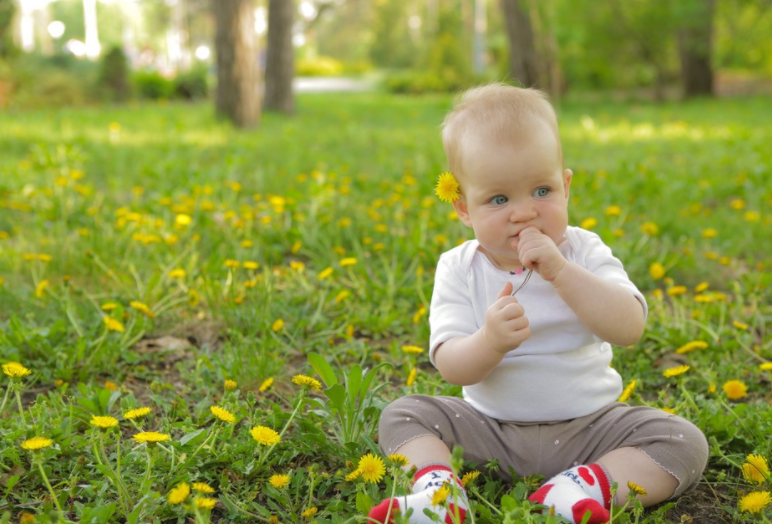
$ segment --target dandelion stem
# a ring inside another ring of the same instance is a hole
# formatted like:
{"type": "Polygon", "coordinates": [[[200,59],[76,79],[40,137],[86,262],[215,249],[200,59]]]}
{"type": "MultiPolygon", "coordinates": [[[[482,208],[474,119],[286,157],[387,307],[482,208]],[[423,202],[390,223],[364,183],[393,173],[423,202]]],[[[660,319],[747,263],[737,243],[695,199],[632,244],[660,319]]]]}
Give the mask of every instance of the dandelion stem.
{"type": "Polygon", "coordinates": [[[2,404],[0,404],[0,413],[2,413],[6,404],[7,400],[8,399],[11,387],[10,381],[6,389],[2,404]]]}
{"type": "Polygon", "coordinates": [[[20,416],[25,427],[27,426],[26,419],[24,413],[24,409],[22,405],[19,389],[15,389],[15,394],[17,401],[20,416]]]}
{"type": "Polygon", "coordinates": [[[222,500],[227,502],[229,506],[246,515],[254,519],[264,522],[270,522],[269,519],[262,516],[248,511],[243,508],[234,500],[229,497],[226,493],[221,493],[220,497],[222,500]]]}
{"type": "Polygon", "coordinates": [[[39,457],[35,457],[35,461],[37,464],[42,478],[48,490],[51,495],[55,505],[58,511],[59,517],[61,521],[66,521],[64,514],[58,499],[48,479],[43,467],[42,462],[39,457]]]}

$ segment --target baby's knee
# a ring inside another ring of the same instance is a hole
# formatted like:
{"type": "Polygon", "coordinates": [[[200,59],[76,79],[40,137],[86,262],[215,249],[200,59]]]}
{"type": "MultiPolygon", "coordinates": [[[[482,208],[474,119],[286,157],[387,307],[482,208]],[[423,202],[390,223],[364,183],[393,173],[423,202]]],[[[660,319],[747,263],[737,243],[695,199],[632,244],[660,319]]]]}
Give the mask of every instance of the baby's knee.
{"type": "Polygon", "coordinates": [[[673,417],[668,420],[670,428],[670,438],[660,442],[665,448],[657,451],[657,443],[648,452],[661,456],[655,458],[667,463],[662,465],[673,473],[680,483],[673,496],[676,497],[695,488],[698,484],[707,465],[709,453],[709,444],[704,434],[696,425],[680,417],[673,417]]]}

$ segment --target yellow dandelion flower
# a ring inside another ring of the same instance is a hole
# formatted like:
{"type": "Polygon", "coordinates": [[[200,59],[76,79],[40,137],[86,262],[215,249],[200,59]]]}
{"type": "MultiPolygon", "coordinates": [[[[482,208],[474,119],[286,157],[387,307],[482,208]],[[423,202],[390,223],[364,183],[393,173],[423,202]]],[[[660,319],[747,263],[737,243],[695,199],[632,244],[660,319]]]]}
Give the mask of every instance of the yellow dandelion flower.
{"type": "Polygon", "coordinates": [[[325,269],[318,273],[317,278],[319,280],[323,280],[327,278],[333,273],[334,269],[335,268],[329,267],[325,269]]]}
{"type": "Polygon", "coordinates": [[[421,318],[425,316],[427,312],[427,310],[425,306],[421,306],[416,312],[413,316],[412,320],[413,324],[417,324],[420,322],[421,318]]]}
{"type": "Polygon", "coordinates": [[[730,207],[735,210],[743,210],[746,204],[744,200],[740,198],[735,198],[730,201],[730,207]]]}
{"type": "Polygon", "coordinates": [[[339,261],[339,265],[343,267],[348,266],[354,265],[358,262],[357,258],[353,257],[346,257],[348,258],[344,258],[339,261]]]}
{"type": "Polygon", "coordinates": [[[308,387],[313,390],[320,391],[322,390],[322,384],[317,380],[311,377],[304,375],[296,375],[292,377],[292,382],[297,385],[305,387],[308,387]]]}
{"type": "Polygon", "coordinates": [[[142,418],[151,413],[152,409],[153,408],[145,407],[138,408],[132,409],[123,414],[124,419],[138,419],[142,418]]]}
{"type": "Polygon", "coordinates": [[[131,301],[130,306],[150,318],[154,318],[156,316],[154,312],[145,304],[139,301],[131,301]]]}
{"type": "Polygon", "coordinates": [[[770,478],[770,470],[766,460],[763,456],[756,454],[751,454],[746,457],[746,461],[742,466],[743,477],[749,482],[755,483],[760,485],[770,478]]]}
{"type": "Polygon", "coordinates": [[[424,348],[412,345],[405,345],[401,347],[401,348],[404,353],[413,354],[420,354],[424,352],[424,348]]]}
{"type": "Polygon", "coordinates": [[[180,279],[184,278],[187,274],[185,269],[178,268],[170,271],[168,275],[171,278],[176,279],[180,279]]]}
{"type": "Polygon", "coordinates": [[[581,228],[590,230],[594,228],[598,224],[598,220],[596,218],[592,217],[588,217],[583,220],[580,224],[581,228]]]}
{"type": "Polygon", "coordinates": [[[36,522],[36,518],[34,514],[24,511],[22,511],[20,516],[19,519],[19,524],[33,524],[36,522]]]}
{"type": "Polygon", "coordinates": [[[296,271],[301,272],[305,269],[305,264],[302,262],[292,260],[294,261],[290,261],[290,267],[291,269],[296,271]]]}
{"type": "Polygon", "coordinates": [[[412,387],[415,382],[417,375],[417,369],[418,368],[412,367],[408,375],[406,382],[406,386],[408,387],[412,387]]]}
{"type": "Polygon", "coordinates": [[[272,331],[276,332],[280,331],[283,327],[284,323],[283,319],[277,319],[272,325],[272,331]]]}
{"type": "Polygon", "coordinates": [[[676,410],[674,408],[662,407],[660,410],[667,413],[672,415],[676,414],[676,410]]]}
{"type": "Polygon", "coordinates": [[[766,362],[761,364],[760,363],[759,368],[762,370],[767,370],[765,371],[772,370],[772,362],[766,362]]]}
{"type": "Polygon", "coordinates": [[[711,382],[708,388],[708,393],[715,393],[717,388],[716,384],[713,382],[711,382]]]}
{"type": "Polygon", "coordinates": [[[637,381],[634,379],[625,387],[622,393],[618,399],[618,402],[626,402],[630,397],[634,391],[636,386],[637,381]]]}
{"type": "Polygon", "coordinates": [[[360,472],[362,477],[366,482],[377,483],[382,479],[385,473],[385,467],[383,459],[381,457],[368,453],[360,458],[359,463],[357,468],[360,472]]]}
{"type": "Polygon", "coordinates": [[[677,296],[684,295],[688,290],[687,286],[679,285],[671,287],[667,290],[667,294],[670,296],[677,296]]]}
{"type": "Polygon", "coordinates": [[[277,489],[281,489],[287,486],[292,478],[288,475],[284,474],[274,474],[269,478],[269,482],[273,487],[277,489]]]}
{"type": "Polygon", "coordinates": [[[460,196],[460,187],[455,177],[449,172],[444,172],[439,177],[435,187],[435,194],[442,202],[451,203],[455,202],[460,196]]]}
{"type": "Polygon", "coordinates": [[[306,509],[302,512],[302,516],[305,518],[311,518],[315,516],[318,511],[318,508],[314,506],[315,507],[310,507],[306,509]]]}
{"type": "Polygon", "coordinates": [[[749,222],[756,222],[760,220],[760,213],[756,211],[748,211],[743,214],[745,220],[749,222]]]}
{"type": "Polygon", "coordinates": [[[254,440],[259,444],[267,446],[272,446],[278,444],[281,440],[280,435],[272,429],[264,426],[256,426],[251,429],[250,432],[254,440]]]}
{"type": "Polygon", "coordinates": [[[234,380],[226,379],[224,382],[224,389],[227,391],[231,391],[237,389],[238,385],[234,380]]]}
{"type": "Polygon", "coordinates": [[[704,341],[697,340],[688,342],[677,349],[676,348],[676,353],[680,354],[684,354],[692,351],[700,349],[704,349],[708,347],[708,343],[704,341]]]}
{"type": "Polygon", "coordinates": [[[259,386],[259,390],[260,392],[264,392],[268,390],[272,385],[274,381],[274,377],[270,377],[262,381],[261,385],[259,386]]]}
{"type": "Polygon", "coordinates": [[[21,443],[21,448],[32,451],[39,450],[53,445],[53,441],[50,439],[44,437],[36,436],[21,443]]]}
{"type": "Polygon", "coordinates": [[[677,376],[682,374],[689,370],[691,366],[685,365],[681,365],[683,366],[678,366],[666,369],[661,373],[665,378],[669,378],[677,376]]]}
{"type": "Polygon", "coordinates": [[[255,270],[259,269],[260,265],[258,262],[252,261],[246,261],[242,264],[244,268],[250,270],[255,270]]]}
{"type": "Polygon", "coordinates": [[[170,435],[152,431],[148,432],[141,432],[136,434],[132,437],[136,442],[143,443],[155,443],[162,442],[170,440],[170,435]]]}
{"type": "Polygon", "coordinates": [[[338,304],[350,296],[351,292],[347,290],[343,290],[336,295],[335,299],[334,299],[336,304],[338,304]]]}
{"type": "Polygon", "coordinates": [[[748,330],[749,328],[750,327],[746,324],[742,322],[734,320],[733,323],[734,327],[741,330],[748,330]]]}
{"type": "Polygon", "coordinates": [[[714,238],[718,236],[718,232],[716,229],[712,228],[705,228],[707,229],[703,229],[702,234],[703,238],[710,239],[710,238],[714,238]]]}
{"type": "Polygon", "coordinates": [[[605,210],[605,214],[608,216],[618,216],[621,214],[622,210],[620,206],[614,205],[610,205],[612,206],[608,206],[605,210]]]}
{"type": "Polygon", "coordinates": [[[37,298],[41,298],[45,295],[45,291],[48,286],[49,288],[50,282],[47,280],[43,280],[36,286],[35,295],[37,298]]]}
{"type": "Polygon", "coordinates": [[[234,424],[236,421],[236,417],[232,413],[225,409],[217,406],[211,406],[210,409],[211,413],[217,418],[229,424],[234,424]]]}
{"type": "Polygon", "coordinates": [[[175,224],[182,227],[190,225],[192,222],[192,218],[190,215],[184,214],[180,214],[176,215],[175,220],[175,224]]]}
{"type": "Polygon", "coordinates": [[[182,482],[172,489],[170,491],[168,494],[167,499],[169,503],[174,505],[183,503],[187,499],[190,494],[190,486],[186,482],[182,482]]]}
{"type": "Polygon", "coordinates": [[[649,273],[651,277],[655,280],[659,280],[659,279],[663,278],[666,272],[665,268],[660,262],[655,262],[650,265],[649,269],[649,273]]]}
{"type": "Polygon", "coordinates": [[[279,523],[279,519],[277,516],[273,515],[268,519],[269,524],[277,524],[279,523]]]}
{"type": "Polygon", "coordinates": [[[737,400],[743,398],[747,395],[747,386],[744,382],[737,380],[729,380],[723,384],[722,389],[726,394],[729,399],[733,400],[737,400]]]}
{"type": "Polygon", "coordinates": [[[479,476],[481,472],[474,470],[469,472],[468,472],[462,476],[461,481],[461,483],[465,486],[466,486],[476,481],[476,480],[479,476]]]}
{"type": "Polygon", "coordinates": [[[114,302],[107,302],[109,303],[105,303],[100,306],[102,310],[108,312],[113,310],[117,308],[118,304],[114,302]]]}
{"type": "Polygon", "coordinates": [[[196,507],[200,509],[211,510],[216,505],[217,499],[213,498],[205,497],[196,497],[195,502],[196,507]]]}
{"type": "Polygon", "coordinates": [[[21,378],[25,376],[29,375],[33,372],[21,364],[17,362],[9,362],[2,365],[2,369],[5,374],[12,378],[21,378]]]}
{"type": "Polygon", "coordinates": [[[432,496],[431,503],[432,506],[439,506],[445,503],[447,499],[450,494],[450,486],[446,483],[435,491],[432,496]]]}
{"type": "Polygon", "coordinates": [[[401,466],[405,466],[409,464],[409,459],[401,454],[391,454],[387,456],[389,461],[397,465],[401,466]]]}
{"type": "Polygon", "coordinates": [[[98,416],[92,415],[92,418],[90,422],[91,425],[104,429],[111,428],[117,426],[119,422],[116,418],[109,416],[98,416]]]}
{"type": "Polygon", "coordinates": [[[636,494],[634,495],[643,497],[647,495],[647,492],[644,488],[637,484],[631,481],[628,481],[627,485],[631,493],[636,494]]]}
{"type": "Polygon", "coordinates": [[[752,492],[742,497],[739,502],[739,509],[742,511],[755,514],[760,512],[772,502],[772,497],[769,492],[764,491],[762,492],[752,492]]]}
{"type": "Polygon", "coordinates": [[[356,469],[345,476],[345,480],[348,482],[352,482],[359,478],[361,474],[361,471],[357,469],[356,469]]]}
{"type": "Polygon", "coordinates": [[[208,484],[204,482],[197,482],[192,484],[192,488],[199,493],[210,494],[215,492],[214,488],[213,488],[208,484]]]}
{"type": "Polygon", "coordinates": [[[659,228],[657,224],[653,222],[647,222],[643,224],[640,228],[641,232],[649,236],[655,236],[659,232],[659,228]]]}

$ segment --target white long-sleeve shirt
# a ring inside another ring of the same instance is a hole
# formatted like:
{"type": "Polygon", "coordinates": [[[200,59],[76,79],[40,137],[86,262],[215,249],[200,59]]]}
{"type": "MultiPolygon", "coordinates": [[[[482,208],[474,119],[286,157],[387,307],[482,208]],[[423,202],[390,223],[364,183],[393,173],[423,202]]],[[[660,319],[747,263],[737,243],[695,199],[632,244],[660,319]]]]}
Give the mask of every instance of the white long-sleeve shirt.
{"type": "MultiPolygon", "coordinates": [[[[622,378],[610,365],[612,354],[611,345],[597,338],[580,320],[558,294],[552,285],[534,272],[529,282],[516,295],[529,321],[531,336],[515,350],[509,352],[483,381],[463,388],[463,397],[480,412],[500,420],[524,422],[541,422],[571,419],[589,414],[616,400],[622,392],[622,378]]],[[[480,250],[477,240],[471,240],[441,255],[438,263],[430,311],[430,358],[433,365],[435,351],[440,344],[454,337],[471,335],[484,325],[486,312],[506,282],[511,281],[517,287],[527,274],[514,275],[495,267],[480,250]]],[[[596,275],[625,287],[641,302],[645,315],[648,311],[644,297],[628,277],[621,263],[597,235],[584,229],[568,226],[564,240],[558,247],[567,260],[578,264],[596,275]]]]}

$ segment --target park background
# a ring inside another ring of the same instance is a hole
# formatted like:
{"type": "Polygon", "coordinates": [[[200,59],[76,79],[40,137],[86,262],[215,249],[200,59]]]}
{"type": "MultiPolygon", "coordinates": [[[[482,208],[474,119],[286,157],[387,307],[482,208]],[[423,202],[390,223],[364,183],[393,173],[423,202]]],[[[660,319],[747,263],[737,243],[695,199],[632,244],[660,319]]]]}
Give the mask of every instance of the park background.
{"type": "MultiPolygon", "coordinates": [[[[0,364],[0,522],[364,522],[368,508],[408,482],[395,457],[382,457],[377,446],[377,415],[390,400],[408,393],[459,394],[459,388],[444,383],[427,361],[428,311],[437,256],[471,234],[433,194],[435,179],[445,168],[438,128],[459,89],[493,80],[544,88],[559,111],[566,164],[575,171],[570,222],[595,231],[607,241],[649,300],[647,333],[633,348],[616,348],[613,365],[624,376],[626,401],[673,411],[695,422],[709,437],[712,455],[700,487],[678,500],[642,512],[635,500],[613,522],[770,522],[771,345],[769,332],[772,133],[772,3],[766,0],[598,1],[455,0],[207,1],[0,0],[0,364]]],[[[525,500],[541,479],[495,480],[495,464],[457,465],[468,481],[476,522],[556,522],[525,500]]]]}

